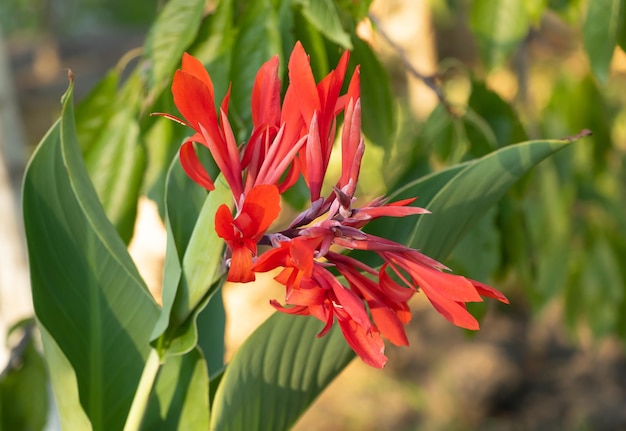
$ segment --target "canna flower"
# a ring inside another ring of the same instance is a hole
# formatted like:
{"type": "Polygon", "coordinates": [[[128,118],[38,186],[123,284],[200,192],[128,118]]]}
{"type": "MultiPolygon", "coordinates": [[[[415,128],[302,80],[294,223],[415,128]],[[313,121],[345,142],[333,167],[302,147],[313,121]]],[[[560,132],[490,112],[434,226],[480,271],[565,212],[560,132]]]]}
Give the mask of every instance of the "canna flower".
{"type": "Polygon", "coordinates": [[[508,303],[507,298],[495,289],[476,281],[451,273],[447,267],[412,248],[368,233],[363,230],[370,221],[382,217],[405,217],[428,214],[427,210],[413,205],[415,198],[393,202],[381,197],[359,207],[355,196],[365,144],[361,129],[360,68],[356,67],[345,94],[340,94],[346,77],[349,53],[343,54],[336,68],[318,83],[314,80],[308,57],[299,42],[290,56],[288,67],[289,84],[281,104],[277,56],[261,66],[254,83],[251,101],[253,130],[247,143],[237,147],[227,116],[228,92],[217,111],[213,103],[214,93],[210,77],[197,59],[185,54],[181,70],[176,72],[172,88],[175,103],[185,120],[162,114],[192,128],[195,132],[180,148],[180,162],[191,179],[208,190],[213,188],[213,181],[199,162],[193,142],[208,148],[233,192],[235,217],[226,204],[216,211],[215,230],[227,245],[228,280],[246,282],[254,280],[256,272],[280,271],[274,279],[285,287],[284,305],[272,299],[270,305],[286,314],[314,316],[324,324],[317,337],[325,336],[337,322],[347,343],[366,364],[380,368],[385,365],[384,338],[396,345],[409,345],[404,326],[412,319],[408,301],[420,291],[442,316],[459,327],[475,330],[480,328],[478,322],[466,309],[466,303],[482,301],[484,296],[508,303]],[[301,174],[310,191],[311,205],[280,232],[267,233],[280,212],[280,195],[297,181],[301,174]],[[335,137],[338,117],[342,112],[344,117],[341,140],[341,173],[328,196],[321,196],[335,137]],[[348,253],[354,250],[373,252],[384,262],[379,269],[364,264],[348,253]],[[271,246],[259,256],[258,245],[271,246]]]}

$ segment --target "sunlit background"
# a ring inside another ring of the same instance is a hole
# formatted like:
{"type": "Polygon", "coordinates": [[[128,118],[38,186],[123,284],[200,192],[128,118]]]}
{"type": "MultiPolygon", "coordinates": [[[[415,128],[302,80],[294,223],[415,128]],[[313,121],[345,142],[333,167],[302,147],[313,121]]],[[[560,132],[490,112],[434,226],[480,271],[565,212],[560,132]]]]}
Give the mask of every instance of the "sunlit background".
{"type": "MultiPolygon", "coordinates": [[[[551,10],[535,18],[522,44],[490,71],[482,57],[469,0],[377,0],[370,10],[378,29],[368,20],[359,26],[359,35],[372,45],[384,63],[397,101],[394,141],[386,148],[368,146],[360,187],[362,195],[384,194],[397,177],[407,153],[422,161],[413,168],[422,173],[481,155],[501,146],[530,139],[567,137],[588,127],[595,135],[576,143],[523,179],[457,248],[446,263],[458,273],[495,285],[511,298],[511,306],[491,304],[481,309],[483,330],[471,335],[451,325],[416,296],[412,303],[414,318],[408,328],[411,347],[399,349],[388,345],[389,361],[385,371],[372,370],[356,359],[323,394],[297,424],[295,430],[626,430],[626,357],[622,340],[626,332],[626,206],[624,158],[626,149],[626,55],[617,47],[606,80],[593,75],[584,49],[582,30],[587,2],[549,1],[551,10]],[[435,90],[424,84],[424,77],[434,77],[435,90]]],[[[2,0],[0,7],[0,218],[0,338],[15,321],[32,315],[18,201],[19,186],[24,166],[34,147],[58,116],[59,100],[67,85],[66,68],[74,71],[78,101],[112,68],[121,66],[143,42],[144,35],[159,6],[158,2],[137,2],[118,0],[2,0]]],[[[252,285],[225,285],[228,318],[227,356],[231,356],[241,342],[272,310],[267,300],[281,297],[269,276],[252,285]]],[[[130,248],[143,274],[157,295],[166,241],[163,226],[152,203],[141,201],[136,236],[130,248]]],[[[0,356],[0,371],[4,367],[15,341],[11,339],[0,356]]],[[[52,417],[47,429],[58,426],[52,417]]]]}

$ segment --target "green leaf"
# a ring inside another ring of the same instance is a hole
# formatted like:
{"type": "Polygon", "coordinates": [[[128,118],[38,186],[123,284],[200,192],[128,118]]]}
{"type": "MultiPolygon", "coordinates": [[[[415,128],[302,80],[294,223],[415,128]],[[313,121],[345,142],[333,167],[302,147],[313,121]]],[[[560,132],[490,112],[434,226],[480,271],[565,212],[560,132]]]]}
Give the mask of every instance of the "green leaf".
{"type": "Polygon", "coordinates": [[[252,128],[250,97],[256,75],[261,66],[274,55],[278,54],[282,57],[282,46],[280,37],[278,17],[271,0],[260,0],[246,3],[247,7],[240,19],[240,29],[233,47],[230,72],[230,77],[232,84],[230,116],[239,141],[247,140],[252,128]]]}
{"type": "Polygon", "coordinates": [[[163,308],[159,321],[154,330],[152,338],[162,337],[157,343],[168,350],[169,354],[185,353],[195,346],[198,340],[196,318],[221,283],[222,271],[223,242],[217,235],[214,228],[214,218],[218,207],[223,204],[232,205],[232,195],[228,186],[220,175],[215,182],[216,189],[208,194],[186,176],[176,157],[170,170],[166,200],[166,225],[168,233],[168,240],[163,287],[163,308]]]}
{"type": "Polygon", "coordinates": [[[212,296],[206,307],[199,314],[197,318],[198,336],[198,344],[205,356],[210,377],[212,378],[220,372],[224,367],[224,359],[226,348],[225,341],[226,319],[226,315],[223,298],[222,289],[218,289],[212,296]]]}
{"type": "Polygon", "coordinates": [[[453,250],[449,259],[446,259],[446,264],[450,266],[456,273],[478,280],[488,280],[495,271],[499,268],[501,257],[500,247],[501,237],[500,233],[495,223],[497,214],[496,207],[492,206],[486,213],[477,223],[456,245],[453,250]]]}
{"type": "Polygon", "coordinates": [[[355,355],[347,345],[337,324],[330,333],[321,338],[314,337],[322,329],[323,324],[311,316],[293,316],[276,312],[254,332],[239,349],[223,376],[212,404],[211,429],[224,431],[271,430],[288,430],[317,396],[352,359],[355,355]]]}
{"type": "Polygon", "coordinates": [[[109,120],[114,113],[114,108],[117,95],[117,88],[119,81],[119,74],[116,70],[112,70],[104,77],[76,107],[76,122],[78,141],[82,151],[85,155],[97,141],[109,120]]]}
{"type": "Polygon", "coordinates": [[[472,154],[481,156],[499,147],[503,147],[516,142],[520,142],[529,139],[517,114],[511,105],[502,99],[498,94],[491,90],[482,82],[473,81],[471,93],[468,104],[471,109],[466,113],[464,120],[467,125],[468,138],[472,145],[472,154]],[[477,141],[485,140],[488,145],[482,145],[483,151],[476,151],[477,141]],[[489,131],[485,132],[484,127],[474,116],[485,122],[493,137],[489,136],[489,131]]]}
{"type": "Polygon", "coordinates": [[[591,68],[594,74],[601,83],[605,83],[608,77],[610,65],[617,40],[620,23],[621,9],[622,0],[595,0],[589,2],[586,18],[583,27],[583,35],[584,45],[591,64],[591,68]]]}
{"type": "Polygon", "coordinates": [[[421,250],[426,254],[436,259],[444,259],[449,255],[455,245],[475,224],[484,213],[503,196],[512,184],[539,162],[569,144],[571,139],[561,140],[528,141],[503,148],[482,158],[435,173],[407,184],[390,195],[391,200],[419,196],[416,204],[431,211],[431,215],[420,216],[415,224],[409,223],[386,223],[378,219],[368,225],[367,231],[393,240],[421,250]]]}
{"type": "Polygon", "coordinates": [[[152,430],[156,431],[165,430],[197,431],[209,429],[209,377],[205,360],[200,350],[196,348],[186,354],[178,356],[170,356],[162,366],[155,384],[142,427],[144,431],[152,430]]]}
{"type": "Polygon", "coordinates": [[[77,143],[72,102],[73,86],[72,82],[63,99],[62,117],[43,139],[28,165],[23,187],[24,219],[27,238],[34,308],[39,322],[49,333],[75,370],[81,403],[95,430],[121,429],[128,411],[149,350],[149,336],[158,315],[158,309],[113,226],[108,220],[87,174],[77,143]]]}
{"type": "Polygon", "coordinates": [[[34,324],[33,319],[30,319],[9,330],[9,337],[16,332],[22,332],[19,342],[12,350],[12,357],[7,367],[0,375],[0,429],[9,430],[26,430],[35,431],[42,430],[46,423],[48,406],[47,383],[47,375],[44,362],[36,348],[32,335],[34,324]]]}
{"type": "Polygon", "coordinates": [[[343,11],[347,11],[351,15],[354,22],[358,22],[367,16],[372,0],[361,0],[357,1],[351,0],[334,0],[338,8],[343,11]]]}
{"type": "Polygon", "coordinates": [[[567,306],[571,307],[570,302],[574,300],[579,306],[573,309],[568,309],[567,314],[573,317],[572,321],[580,322],[581,318],[590,326],[596,336],[601,337],[616,332],[616,326],[620,319],[619,308],[615,305],[622,303],[624,296],[624,281],[621,275],[618,261],[606,238],[598,237],[587,252],[581,265],[584,265],[578,288],[567,293],[567,306]],[[570,298],[575,294],[577,298],[570,298]]]}
{"type": "Polygon", "coordinates": [[[157,86],[170,79],[170,76],[175,68],[180,62],[184,51],[193,41],[197,33],[202,17],[205,0],[169,0],[160,12],[156,20],[150,29],[144,46],[146,58],[151,61],[150,76],[150,86],[157,86]]]}
{"type": "Polygon", "coordinates": [[[620,9],[620,17],[618,22],[618,26],[617,43],[624,52],[626,52],[626,6],[622,1],[620,9]]]}
{"type": "Polygon", "coordinates": [[[45,359],[49,373],[61,426],[62,430],[78,430],[91,431],[93,428],[80,402],[76,374],[71,364],[53,338],[48,332],[43,325],[38,324],[41,336],[45,359]]]}
{"type": "Polygon", "coordinates": [[[355,34],[353,38],[354,44],[354,50],[351,56],[351,62],[361,65],[361,76],[362,126],[364,134],[376,145],[385,148],[390,147],[395,131],[395,106],[387,73],[370,46],[355,34]]]}
{"type": "Polygon", "coordinates": [[[525,5],[526,0],[476,0],[472,6],[470,20],[470,27],[477,38],[480,54],[488,71],[501,66],[526,36],[529,26],[529,19],[525,5]]]}
{"type": "Polygon", "coordinates": [[[124,243],[129,243],[133,233],[137,209],[137,202],[142,184],[146,161],[144,148],[139,144],[139,126],[136,121],[134,109],[120,109],[107,123],[104,130],[85,156],[85,163],[99,198],[106,212],[108,218],[115,226],[124,243]]]}
{"type": "Polygon", "coordinates": [[[344,48],[350,50],[352,49],[352,44],[350,36],[344,29],[336,6],[332,0],[295,0],[294,4],[300,6],[302,15],[328,39],[338,44],[344,48]]]}

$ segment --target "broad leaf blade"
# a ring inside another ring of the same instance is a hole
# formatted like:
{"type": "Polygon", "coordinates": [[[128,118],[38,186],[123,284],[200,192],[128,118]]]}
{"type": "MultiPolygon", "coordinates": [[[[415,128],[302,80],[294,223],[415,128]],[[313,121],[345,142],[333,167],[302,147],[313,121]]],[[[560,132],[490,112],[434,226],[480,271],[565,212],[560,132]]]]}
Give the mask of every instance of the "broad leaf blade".
{"type": "Polygon", "coordinates": [[[163,306],[162,313],[151,338],[163,337],[158,344],[167,349],[169,354],[180,354],[189,351],[197,342],[196,318],[208,302],[212,293],[219,287],[220,283],[223,248],[223,242],[217,235],[214,228],[214,217],[219,205],[232,203],[232,196],[228,186],[220,175],[215,182],[216,189],[208,194],[185,175],[176,156],[168,174],[166,198],[166,225],[168,232],[168,241],[163,288],[163,306]]]}
{"type": "Polygon", "coordinates": [[[343,29],[340,17],[335,3],[331,0],[297,0],[295,3],[301,6],[301,13],[315,28],[327,38],[345,48],[351,50],[352,44],[350,34],[343,29]]]}
{"type": "Polygon", "coordinates": [[[391,92],[389,79],[386,71],[368,44],[354,34],[354,50],[351,56],[351,61],[361,65],[361,93],[363,122],[362,126],[364,134],[376,145],[387,149],[393,140],[395,129],[394,101],[391,92]]]}
{"type": "Polygon", "coordinates": [[[293,316],[276,312],[250,336],[236,354],[223,376],[212,404],[211,429],[226,431],[269,430],[288,430],[319,394],[354,357],[354,353],[347,345],[338,326],[322,338],[315,338],[323,325],[313,317],[293,316]]]}
{"type": "Polygon", "coordinates": [[[610,65],[618,38],[618,34],[620,23],[620,10],[623,0],[595,0],[589,2],[587,14],[583,28],[583,33],[584,45],[591,64],[591,68],[594,74],[601,83],[605,83],[608,77],[610,65]]]}
{"type": "Polygon", "coordinates": [[[205,361],[199,349],[195,349],[184,355],[169,357],[159,372],[142,427],[144,431],[151,430],[158,431],[162,430],[203,431],[209,429],[209,377],[205,361]]]}
{"type": "MultiPolygon", "coordinates": [[[[451,177],[449,170],[413,182],[389,197],[393,200],[410,196],[421,196],[416,203],[432,211],[431,215],[420,216],[407,235],[399,235],[392,229],[385,229],[384,233],[375,229],[370,231],[421,250],[426,254],[436,259],[442,259],[448,256],[454,246],[491,206],[496,203],[513,184],[517,180],[539,162],[569,144],[571,140],[558,140],[530,141],[509,146],[467,164],[460,170],[456,167],[450,168],[456,173],[442,185],[439,176],[451,177]]],[[[374,226],[382,226],[379,222],[374,226]]]]}
{"type": "Polygon", "coordinates": [[[121,429],[128,411],[149,350],[149,336],[158,314],[158,309],[136,269],[122,241],[106,216],[88,176],[80,154],[76,136],[72,101],[73,83],[64,96],[62,117],[44,138],[30,162],[25,176],[23,196],[25,226],[27,237],[34,306],[37,318],[53,338],[76,372],[81,403],[95,430],[121,429]]]}
{"type": "Polygon", "coordinates": [[[145,55],[151,61],[150,80],[151,86],[159,85],[170,77],[171,73],[180,62],[183,52],[191,43],[197,33],[202,16],[205,0],[170,0],[164,6],[150,30],[145,43],[145,55]]]}
{"type": "Polygon", "coordinates": [[[93,428],[79,400],[78,387],[75,371],[53,338],[46,330],[44,326],[40,324],[38,329],[40,330],[45,359],[49,372],[52,389],[54,393],[57,411],[60,419],[61,429],[66,430],[78,430],[91,431],[93,428]]]}
{"type": "Polygon", "coordinates": [[[105,209],[107,216],[115,226],[125,243],[129,243],[133,233],[137,209],[137,202],[142,184],[146,161],[144,148],[139,144],[139,126],[136,121],[134,109],[121,109],[115,114],[110,119],[96,142],[85,156],[85,162],[100,201],[105,209]]]}
{"type": "Polygon", "coordinates": [[[244,13],[240,20],[240,29],[232,50],[230,77],[232,83],[231,102],[231,109],[228,114],[233,120],[233,127],[239,135],[239,140],[247,140],[252,127],[250,97],[256,75],[261,66],[274,55],[281,54],[281,42],[279,28],[278,15],[271,0],[259,0],[254,2],[248,2],[244,13]]]}

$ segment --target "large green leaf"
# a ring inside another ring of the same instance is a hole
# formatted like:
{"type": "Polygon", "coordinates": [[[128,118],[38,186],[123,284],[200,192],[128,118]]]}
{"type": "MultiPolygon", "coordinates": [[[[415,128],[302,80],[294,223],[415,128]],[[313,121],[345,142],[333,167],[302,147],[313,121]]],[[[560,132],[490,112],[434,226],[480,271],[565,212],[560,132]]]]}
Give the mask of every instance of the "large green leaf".
{"type": "Polygon", "coordinates": [[[197,330],[195,320],[221,282],[222,266],[223,242],[217,235],[214,228],[214,217],[218,207],[223,204],[232,204],[232,197],[229,187],[221,175],[215,180],[216,189],[208,194],[202,189],[187,178],[176,157],[168,175],[166,198],[166,225],[168,232],[168,241],[163,288],[163,306],[162,313],[153,333],[153,338],[161,337],[158,343],[162,348],[166,348],[170,354],[178,354],[188,352],[197,342],[197,330]]]}
{"type": "MultiPolygon", "coordinates": [[[[62,117],[43,139],[30,162],[25,175],[23,194],[25,227],[27,238],[34,307],[38,319],[75,370],[81,403],[95,430],[121,429],[128,411],[149,350],[149,336],[158,315],[158,309],[112,224],[108,221],[87,174],[77,143],[72,102],[73,86],[72,82],[63,99],[62,117]]],[[[58,396],[64,388],[54,388],[58,396]]]]}
{"type": "Polygon", "coordinates": [[[488,70],[501,66],[524,38],[528,32],[529,24],[529,17],[525,6],[526,0],[475,0],[472,5],[470,20],[470,26],[477,39],[481,56],[488,70]]]}
{"type": "Polygon", "coordinates": [[[240,18],[240,28],[232,52],[230,78],[232,83],[231,102],[232,109],[229,114],[233,121],[233,126],[240,141],[247,140],[252,129],[252,123],[250,97],[257,72],[263,64],[274,55],[282,55],[282,48],[279,29],[278,15],[272,0],[261,0],[253,2],[247,2],[245,11],[240,18]]]}
{"type": "Polygon", "coordinates": [[[583,28],[583,36],[585,49],[590,60],[592,70],[600,82],[605,83],[608,77],[610,65],[615,47],[617,42],[620,23],[622,0],[594,0],[589,2],[586,19],[583,28]]]}
{"type": "Polygon", "coordinates": [[[352,359],[354,354],[344,341],[342,334],[337,326],[328,334],[321,338],[314,337],[324,325],[313,317],[293,316],[276,312],[254,332],[241,347],[226,370],[212,404],[211,429],[223,431],[272,430],[276,431],[289,429],[317,396],[352,359]]]}
{"type": "Polygon", "coordinates": [[[44,357],[49,371],[49,375],[53,392],[55,397],[56,407],[59,417],[62,430],[78,430],[91,431],[93,428],[80,402],[76,374],[72,366],[50,334],[48,332],[43,325],[39,325],[44,353],[44,357]]]}
{"type": "Polygon", "coordinates": [[[361,78],[362,126],[364,134],[376,145],[387,149],[392,142],[395,131],[394,101],[387,72],[369,45],[355,34],[353,35],[354,49],[350,61],[361,65],[361,78]]]}
{"type": "Polygon", "coordinates": [[[205,0],[169,0],[160,12],[156,20],[150,29],[145,44],[145,56],[151,61],[150,76],[150,82],[152,86],[159,85],[169,79],[172,72],[180,62],[184,50],[189,46],[196,36],[202,17],[205,0]]]}
{"type": "Polygon", "coordinates": [[[142,427],[144,431],[152,430],[156,431],[167,430],[196,431],[206,431],[209,427],[209,377],[205,361],[200,350],[196,348],[184,355],[170,356],[162,366],[155,384],[142,427]]]}
{"type": "Polygon", "coordinates": [[[108,120],[104,130],[85,156],[85,162],[92,181],[109,220],[115,225],[125,244],[129,242],[133,234],[137,208],[137,201],[142,184],[146,158],[144,149],[139,142],[139,127],[137,123],[135,110],[122,108],[108,120]]]}
{"type": "Polygon", "coordinates": [[[302,15],[321,33],[327,38],[332,41],[347,49],[352,49],[352,44],[350,34],[344,30],[337,8],[333,0],[295,0],[293,3],[300,6],[302,15]]]}
{"type": "Polygon", "coordinates": [[[77,134],[80,147],[83,154],[87,153],[97,141],[114,111],[115,102],[117,97],[117,87],[119,83],[119,74],[116,70],[112,70],[104,77],[76,107],[76,118],[77,134]]]}
{"type": "Polygon", "coordinates": [[[405,223],[398,229],[399,223],[389,223],[379,220],[370,224],[368,231],[405,244],[421,250],[426,254],[436,259],[442,259],[448,256],[454,246],[492,205],[496,203],[513,184],[517,180],[539,162],[569,144],[573,139],[528,141],[503,148],[482,158],[417,180],[406,185],[389,196],[393,200],[413,196],[420,196],[415,203],[432,211],[431,215],[420,216],[415,224],[405,223]],[[441,176],[446,177],[447,181],[441,181],[441,176]]]}

